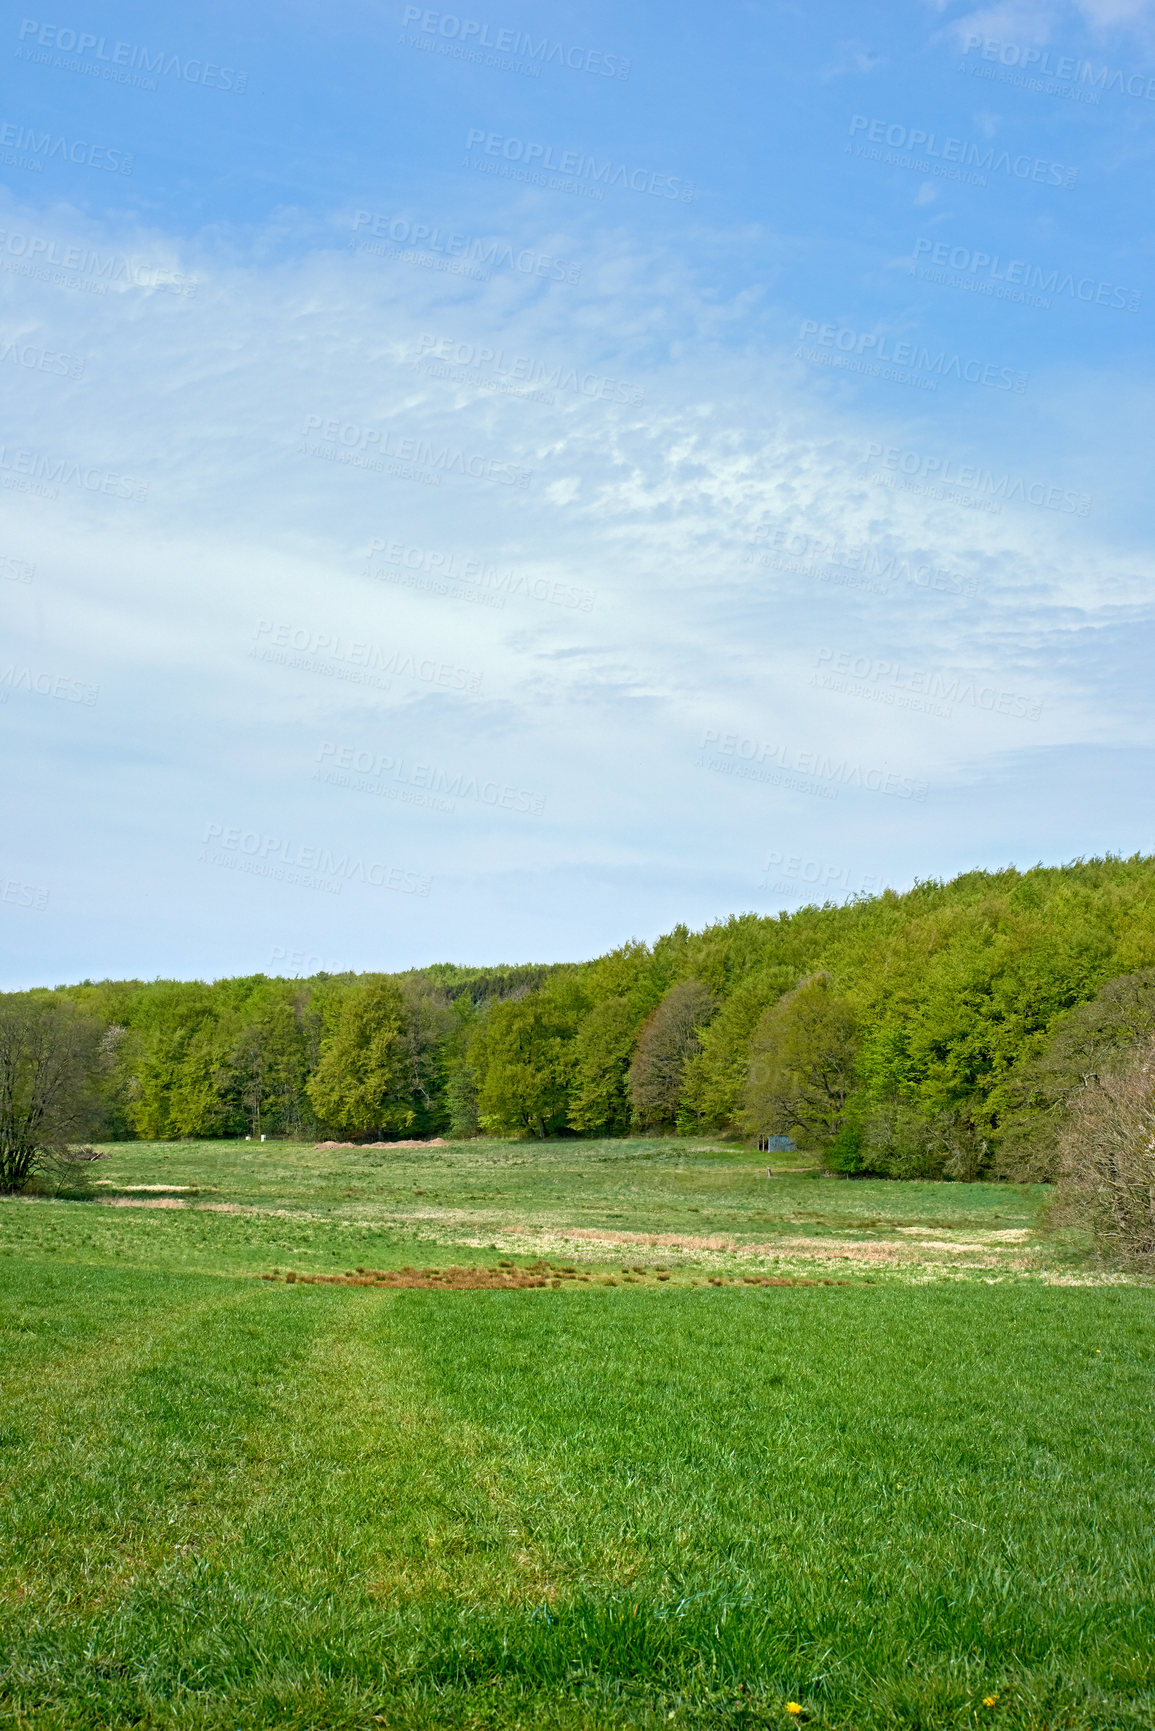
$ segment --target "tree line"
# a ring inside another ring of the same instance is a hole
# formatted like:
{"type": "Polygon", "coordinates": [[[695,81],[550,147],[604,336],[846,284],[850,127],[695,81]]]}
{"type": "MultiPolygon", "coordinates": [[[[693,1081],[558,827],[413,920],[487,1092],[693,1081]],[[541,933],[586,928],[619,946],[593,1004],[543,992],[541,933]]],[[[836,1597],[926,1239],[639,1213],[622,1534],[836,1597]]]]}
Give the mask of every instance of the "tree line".
{"type": "MultiPolygon", "coordinates": [[[[95,981],[0,998],[0,1024],[68,1025],[71,1072],[86,1075],[83,1118],[108,1140],[255,1136],[378,1140],[403,1137],[615,1137],[638,1133],[790,1138],[838,1172],[898,1177],[1053,1179],[1075,1096],[1155,1031],[1155,857],[1133,856],[963,875],[775,916],[739,914],[692,934],[684,925],[648,944],[635,940],[587,963],[471,969],[445,964],[403,972],[193,981],[95,981]]],[[[0,1185],[6,1181],[12,1103],[21,1090],[7,1071],[0,1051],[0,1185]]]]}

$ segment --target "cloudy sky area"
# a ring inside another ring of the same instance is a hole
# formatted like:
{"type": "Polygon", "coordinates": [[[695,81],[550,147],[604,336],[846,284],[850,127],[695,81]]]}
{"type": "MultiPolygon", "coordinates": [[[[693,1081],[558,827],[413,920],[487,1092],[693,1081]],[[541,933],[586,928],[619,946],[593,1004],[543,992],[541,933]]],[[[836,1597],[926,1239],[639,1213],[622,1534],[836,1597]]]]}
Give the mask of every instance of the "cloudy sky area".
{"type": "Polygon", "coordinates": [[[116,5],[8,14],[0,223],[1,723],[7,784],[0,872],[3,984],[574,958],[670,928],[986,867],[1151,850],[1151,175],[1155,66],[1151,7],[1129,0],[990,6],[469,4],[460,14],[389,4],[116,5]]]}

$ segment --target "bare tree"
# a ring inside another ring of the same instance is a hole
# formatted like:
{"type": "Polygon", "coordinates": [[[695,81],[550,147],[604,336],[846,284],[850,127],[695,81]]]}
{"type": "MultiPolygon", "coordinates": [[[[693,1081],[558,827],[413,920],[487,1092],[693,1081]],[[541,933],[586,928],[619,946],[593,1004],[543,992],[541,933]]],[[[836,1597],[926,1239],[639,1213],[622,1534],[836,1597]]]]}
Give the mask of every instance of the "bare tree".
{"type": "Polygon", "coordinates": [[[1055,1217],[1089,1227],[1102,1251],[1155,1271],[1155,1042],[1149,1039],[1123,1056],[1116,1073],[1093,1076],[1072,1103],[1060,1140],[1060,1179],[1055,1208],[1055,1217]]]}
{"type": "Polygon", "coordinates": [[[0,1192],[20,1190],[36,1169],[47,1167],[67,1156],[69,1144],[92,1131],[98,1109],[94,1077],[100,1054],[101,1028],[64,999],[26,994],[0,994],[0,1192]]]}

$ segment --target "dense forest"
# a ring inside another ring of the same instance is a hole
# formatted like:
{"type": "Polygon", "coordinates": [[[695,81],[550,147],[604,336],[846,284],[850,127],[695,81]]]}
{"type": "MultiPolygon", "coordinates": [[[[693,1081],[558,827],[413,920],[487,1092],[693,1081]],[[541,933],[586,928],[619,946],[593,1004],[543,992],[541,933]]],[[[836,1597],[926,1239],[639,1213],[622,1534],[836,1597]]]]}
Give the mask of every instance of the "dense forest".
{"type": "Polygon", "coordinates": [[[681,926],[649,945],[634,941],[588,963],[470,969],[444,964],[398,974],[321,974],[304,980],[254,976],[208,982],[89,982],[55,989],[102,1026],[100,1085],[107,1138],[282,1136],[355,1140],[471,1135],[608,1137],[649,1132],[738,1137],[791,1136],[835,1170],[901,1176],[1050,1177],[1057,1131],[1072,1094],[1106,1055],[1155,1028],[1155,856],[968,874],[772,917],[743,913],[694,933],[681,926]]]}

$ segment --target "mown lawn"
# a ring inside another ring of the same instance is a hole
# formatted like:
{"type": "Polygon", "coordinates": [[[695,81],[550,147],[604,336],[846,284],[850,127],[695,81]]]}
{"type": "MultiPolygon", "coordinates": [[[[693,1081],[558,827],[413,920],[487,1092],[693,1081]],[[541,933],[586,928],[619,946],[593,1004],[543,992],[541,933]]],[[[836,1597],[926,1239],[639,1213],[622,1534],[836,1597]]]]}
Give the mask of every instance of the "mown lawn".
{"type": "MultiPolygon", "coordinates": [[[[275,1231],[293,1252],[314,1231],[313,1265],[332,1265],[370,1226],[340,1222],[347,1167],[334,1154],[279,1190],[284,1217],[106,1208],[83,1202],[0,1204],[0,1723],[41,1727],[417,1727],[784,1726],[794,1720],[857,1731],[893,1726],[1148,1727],[1155,1723],[1155,1294],[1145,1287],[894,1280],[794,1288],[617,1285],[449,1293],[261,1283],[275,1231]]],[[[1023,1209],[1019,1192],[1002,1191],[1002,1210],[966,1186],[886,1187],[893,1217],[1023,1209]]],[[[438,1261],[396,1222],[377,1224],[380,1263],[438,1261]]],[[[99,1169],[127,1186],[159,1155],[136,1150],[99,1169]]],[[[846,1206],[867,1187],[843,1185],[824,1207],[846,1206]]]]}

